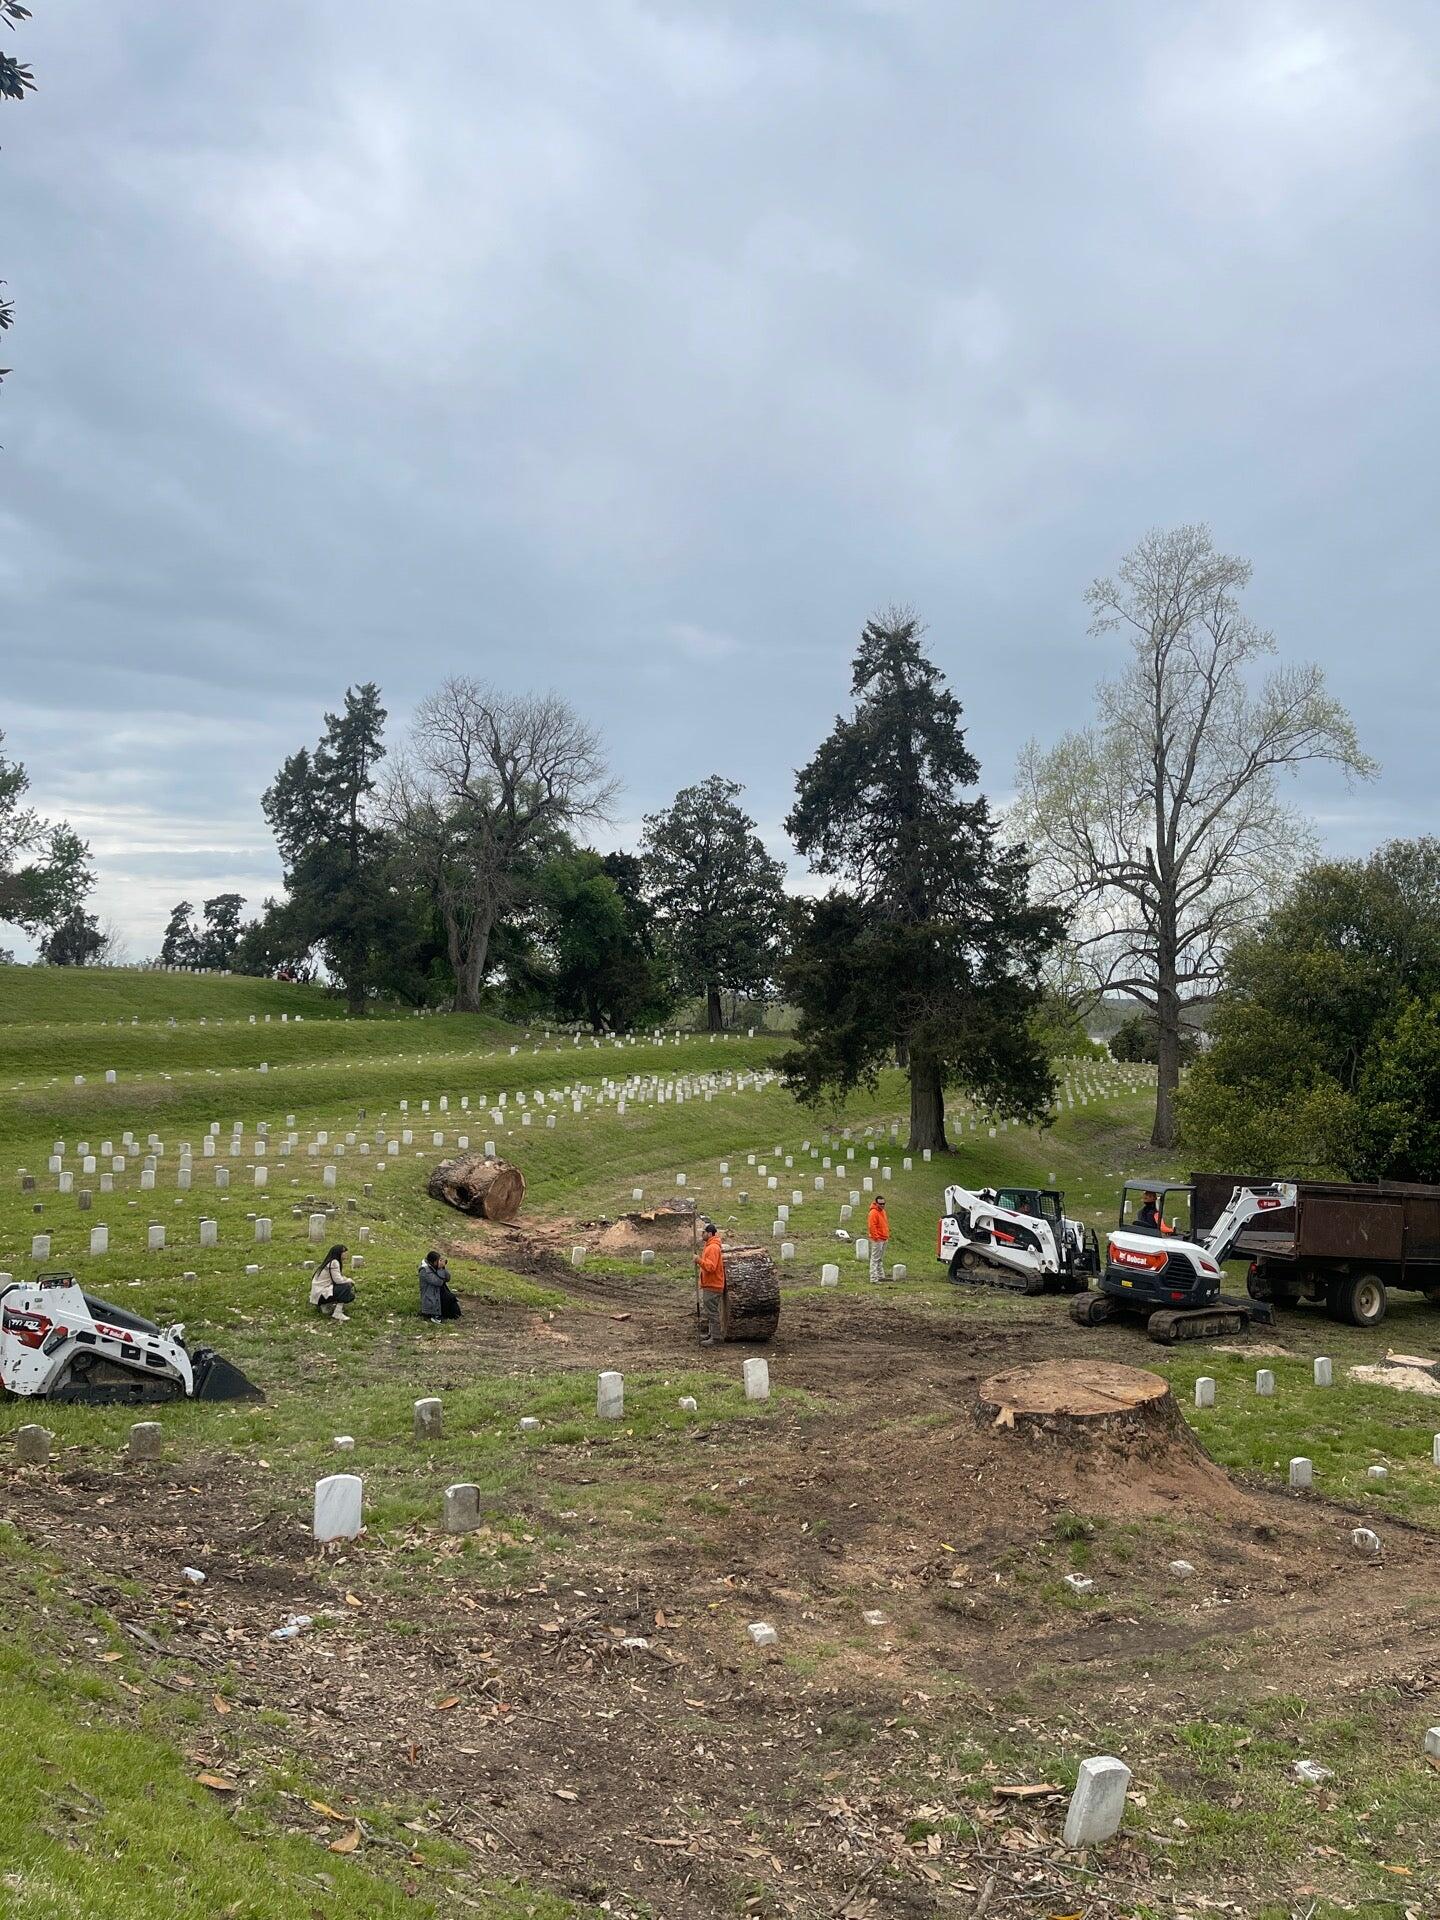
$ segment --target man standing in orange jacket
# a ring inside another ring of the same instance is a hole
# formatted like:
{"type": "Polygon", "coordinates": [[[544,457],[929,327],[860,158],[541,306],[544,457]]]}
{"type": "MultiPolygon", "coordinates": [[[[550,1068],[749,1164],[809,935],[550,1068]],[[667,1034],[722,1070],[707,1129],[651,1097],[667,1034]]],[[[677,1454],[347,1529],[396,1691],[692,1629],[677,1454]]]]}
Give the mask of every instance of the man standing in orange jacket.
{"type": "Polygon", "coordinates": [[[699,1302],[703,1318],[701,1323],[700,1342],[702,1346],[713,1346],[720,1327],[725,1278],[724,1256],[719,1233],[714,1223],[706,1222],[701,1249],[696,1261],[699,1272],[699,1302]]]}
{"type": "Polygon", "coordinates": [[[872,1283],[885,1280],[884,1256],[890,1232],[884,1197],[877,1193],[872,1202],[867,1219],[867,1233],[869,1241],[869,1273],[872,1283]]]}

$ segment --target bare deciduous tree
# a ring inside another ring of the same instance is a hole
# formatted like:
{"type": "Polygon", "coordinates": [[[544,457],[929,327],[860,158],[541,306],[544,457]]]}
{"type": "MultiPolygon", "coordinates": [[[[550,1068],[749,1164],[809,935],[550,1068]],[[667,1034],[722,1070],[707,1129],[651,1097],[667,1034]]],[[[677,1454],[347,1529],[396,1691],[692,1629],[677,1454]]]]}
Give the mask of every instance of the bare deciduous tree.
{"type": "Polygon", "coordinates": [[[1094,633],[1120,632],[1129,642],[1132,657],[1119,676],[1098,686],[1095,723],[1043,751],[1032,740],[1021,755],[1015,825],[1037,864],[1039,888],[1070,916],[1073,953],[1094,992],[1122,992],[1152,1011],[1158,1025],[1159,1065],[1152,1145],[1173,1147],[1184,1003],[1215,987],[1229,944],[1258,918],[1310,849],[1311,829],[1281,795],[1278,776],[1312,760],[1334,763],[1353,776],[1370,777],[1376,769],[1359,747],[1353,723],[1315,665],[1282,666],[1256,688],[1247,677],[1256,660],[1275,652],[1275,641],[1242,613],[1239,597],[1252,575],[1248,561],[1217,552],[1204,525],[1148,533],[1122,563],[1118,578],[1097,580],[1087,593],[1094,633]]]}
{"type": "Polygon", "coordinates": [[[388,790],[388,814],[429,890],[443,924],[459,1010],[478,1011],[496,925],[514,902],[528,867],[562,834],[605,817],[618,788],[608,779],[598,734],[557,694],[506,696],[469,677],[451,678],[419,707],[407,744],[392,772],[388,790]]]}

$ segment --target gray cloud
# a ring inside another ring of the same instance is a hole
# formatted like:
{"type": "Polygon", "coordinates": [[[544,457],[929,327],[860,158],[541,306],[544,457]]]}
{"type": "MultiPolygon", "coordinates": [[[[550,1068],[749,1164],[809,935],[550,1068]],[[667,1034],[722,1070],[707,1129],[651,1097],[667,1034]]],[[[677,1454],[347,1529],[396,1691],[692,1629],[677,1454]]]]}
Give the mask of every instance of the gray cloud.
{"type": "Polygon", "coordinates": [[[1417,2],[1036,5],[1025,10],[816,0],[694,5],[578,0],[504,14],[429,3],[401,18],[367,0],[225,10],[49,0],[23,34],[43,91],[3,116],[4,272],[21,306],[0,419],[0,593],[10,744],[29,761],[38,797],[91,832],[102,864],[101,906],[152,946],[171,898],[275,883],[257,795],[349,681],[377,678],[397,721],[446,672],[561,687],[604,727],[635,818],[712,769],[738,777],[777,842],[791,776],[844,700],[849,649],[867,610],[897,597],[922,608],[995,793],[1007,790],[1018,740],[1075,722],[1110,652],[1085,634],[1082,588],[1149,524],[1199,517],[1257,564],[1252,606],[1290,651],[1322,658],[1386,771],[1362,797],[1317,779],[1301,796],[1338,849],[1428,824],[1421,743],[1434,735],[1435,249],[1426,195],[1436,166],[1434,20],[1417,2]]]}

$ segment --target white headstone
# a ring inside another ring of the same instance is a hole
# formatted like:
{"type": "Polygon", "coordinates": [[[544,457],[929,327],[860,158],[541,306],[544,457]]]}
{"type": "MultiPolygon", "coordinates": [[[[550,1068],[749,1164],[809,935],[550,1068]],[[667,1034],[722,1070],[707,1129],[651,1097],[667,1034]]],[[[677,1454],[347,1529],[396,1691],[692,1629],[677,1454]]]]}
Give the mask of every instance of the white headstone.
{"type": "Polygon", "coordinates": [[[1071,1799],[1063,1831],[1063,1842],[1067,1847],[1074,1848],[1103,1844],[1114,1836],[1122,1821],[1131,1772],[1124,1762],[1113,1756],[1104,1755],[1085,1759],[1080,1766],[1076,1787],[1071,1799]]]}
{"type": "Polygon", "coordinates": [[[362,1530],[363,1482],[359,1476],[350,1474],[334,1474],[322,1479],[315,1484],[313,1530],[317,1542],[356,1538],[362,1530]]]}
{"type": "Polygon", "coordinates": [[[461,1533],[476,1530],[480,1524],[480,1489],[475,1484],[457,1483],[446,1488],[443,1497],[443,1529],[449,1533],[461,1533]]]}

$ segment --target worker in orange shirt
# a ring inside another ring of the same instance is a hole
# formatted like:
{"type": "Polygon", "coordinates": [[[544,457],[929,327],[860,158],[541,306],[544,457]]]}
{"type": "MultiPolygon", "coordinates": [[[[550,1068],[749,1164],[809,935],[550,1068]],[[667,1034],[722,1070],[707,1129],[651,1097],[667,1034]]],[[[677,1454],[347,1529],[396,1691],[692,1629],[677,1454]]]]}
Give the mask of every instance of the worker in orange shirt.
{"type": "Polygon", "coordinates": [[[701,1249],[696,1258],[699,1281],[698,1298],[701,1316],[700,1344],[707,1347],[714,1345],[720,1328],[722,1304],[725,1285],[725,1271],[723,1251],[718,1230],[712,1222],[706,1222],[704,1229],[701,1249]]]}
{"type": "Polygon", "coordinates": [[[876,1193],[870,1208],[867,1221],[867,1234],[869,1242],[869,1277],[873,1283],[885,1280],[884,1256],[890,1233],[889,1223],[884,1197],[876,1193]]]}

